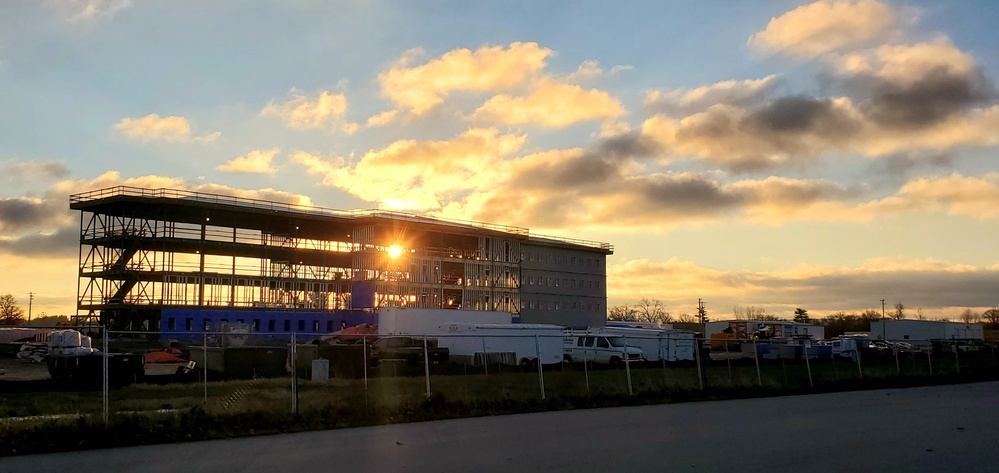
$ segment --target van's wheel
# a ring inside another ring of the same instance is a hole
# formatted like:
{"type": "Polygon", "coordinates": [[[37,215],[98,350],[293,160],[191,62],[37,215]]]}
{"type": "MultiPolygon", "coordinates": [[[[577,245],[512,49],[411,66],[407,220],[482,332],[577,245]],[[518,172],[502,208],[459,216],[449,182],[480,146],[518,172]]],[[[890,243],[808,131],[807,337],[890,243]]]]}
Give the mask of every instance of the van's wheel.
{"type": "Polygon", "coordinates": [[[572,359],[571,356],[567,355],[564,355],[563,360],[564,363],[572,363],[572,359]]]}
{"type": "Polygon", "coordinates": [[[531,371],[531,360],[527,358],[525,358],[521,360],[519,364],[522,371],[526,372],[531,371]]]}
{"type": "Polygon", "coordinates": [[[618,368],[620,367],[622,363],[622,359],[618,357],[612,357],[610,360],[610,366],[613,367],[618,368]]]}

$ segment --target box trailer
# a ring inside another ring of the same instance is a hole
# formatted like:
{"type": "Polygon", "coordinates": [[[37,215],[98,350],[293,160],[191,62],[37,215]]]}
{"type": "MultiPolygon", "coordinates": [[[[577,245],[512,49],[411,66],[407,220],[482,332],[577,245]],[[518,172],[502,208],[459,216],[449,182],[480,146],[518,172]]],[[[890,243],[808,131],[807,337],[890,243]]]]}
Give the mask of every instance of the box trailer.
{"type": "Polygon", "coordinates": [[[561,326],[542,324],[481,324],[451,323],[438,326],[436,330],[438,345],[450,349],[450,359],[456,362],[475,365],[481,365],[487,363],[500,363],[527,366],[533,365],[539,359],[542,364],[560,363],[563,358],[563,335],[561,326]]]}
{"type": "Polygon", "coordinates": [[[512,314],[507,312],[440,309],[397,308],[379,308],[378,313],[378,335],[408,335],[412,336],[429,335],[437,335],[440,331],[440,327],[449,324],[512,324],[512,314]]]}
{"type": "Polygon", "coordinates": [[[628,346],[634,346],[640,348],[646,361],[692,361],[696,358],[694,352],[696,344],[694,332],[678,330],[606,326],[598,330],[606,333],[624,336],[628,346]]]}

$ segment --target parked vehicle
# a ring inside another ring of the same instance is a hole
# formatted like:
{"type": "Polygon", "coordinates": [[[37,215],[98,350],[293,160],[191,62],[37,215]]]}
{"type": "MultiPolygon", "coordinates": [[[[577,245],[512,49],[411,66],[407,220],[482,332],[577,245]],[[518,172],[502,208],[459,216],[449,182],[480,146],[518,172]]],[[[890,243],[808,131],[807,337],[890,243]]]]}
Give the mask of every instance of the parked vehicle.
{"type": "Polygon", "coordinates": [[[369,366],[376,366],[382,362],[390,360],[404,361],[410,364],[422,363],[424,359],[424,352],[426,351],[428,361],[434,363],[449,361],[449,352],[448,348],[438,346],[438,341],[434,339],[427,339],[425,347],[423,339],[408,337],[381,337],[367,347],[367,357],[369,366]]]}
{"type": "Polygon", "coordinates": [[[450,360],[466,364],[479,365],[486,363],[499,363],[529,367],[534,367],[538,359],[543,364],[560,363],[563,359],[562,327],[556,325],[536,324],[478,324],[452,323],[438,327],[438,345],[449,349],[450,360]]]}
{"type": "Polygon", "coordinates": [[[564,360],[568,362],[584,362],[616,365],[626,362],[641,361],[643,354],[640,348],[626,345],[625,338],[619,335],[613,335],[600,332],[589,331],[583,332],[567,331],[563,339],[564,360]]]}
{"type": "Polygon", "coordinates": [[[644,360],[653,362],[664,361],[670,362],[679,361],[693,361],[695,357],[694,350],[696,345],[694,332],[680,330],[607,326],[596,330],[603,333],[624,336],[628,346],[633,346],[641,349],[644,360]]]}

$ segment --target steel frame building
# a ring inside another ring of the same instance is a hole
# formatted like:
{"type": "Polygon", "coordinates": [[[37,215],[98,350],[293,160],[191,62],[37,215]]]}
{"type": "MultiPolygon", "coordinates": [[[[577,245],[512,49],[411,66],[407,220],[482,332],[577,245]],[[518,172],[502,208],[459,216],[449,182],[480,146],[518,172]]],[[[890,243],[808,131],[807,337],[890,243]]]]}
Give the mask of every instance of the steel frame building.
{"type": "Polygon", "coordinates": [[[115,187],[71,195],[69,208],[81,211],[77,322],[106,324],[114,329],[137,330],[158,327],[160,311],[166,308],[225,309],[310,312],[383,307],[406,307],[503,311],[526,323],[544,322],[575,326],[602,325],[606,314],[606,256],[614,253],[612,244],[532,235],[527,229],[476,222],[452,221],[381,210],[344,211],[180,190],[115,187]]]}

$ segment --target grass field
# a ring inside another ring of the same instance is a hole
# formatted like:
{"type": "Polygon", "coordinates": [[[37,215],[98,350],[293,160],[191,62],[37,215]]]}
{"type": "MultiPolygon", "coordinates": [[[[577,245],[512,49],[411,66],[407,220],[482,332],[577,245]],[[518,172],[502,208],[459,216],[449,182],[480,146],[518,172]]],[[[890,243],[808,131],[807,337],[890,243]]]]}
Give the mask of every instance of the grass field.
{"type": "Polygon", "coordinates": [[[939,354],[930,360],[920,355],[899,358],[870,359],[858,365],[850,360],[804,362],[760,361],[759,372],[753,359],[711,361],[699,370],[696,365],[668,366],[653,364],[631,369],[595,369],[576,364],[543,366],[543,373],[494,366],[487,375],[483,369],[431,364],[427,378],[422,365],[407,367],[408,376],[382,376],[378,369],[370,370],[368,379],[331,379],[322,383],[288,377],[262,379],[132,385],[109,391],[109,423],[104,426],[102,392],[60,389],[50,383],[20,385],[15,381],[2,381],[0,397],[0,454],[6,454],[248,435],[254,434],[533,411],[777,395],[999,379],[999,369],[992,358],[984,356],[959,360],[939,354]],[[106,434],[97,438],[84,434],[95,429],[106,434]],[[428,378],[431,396],[427,396],[428,378]]]}

